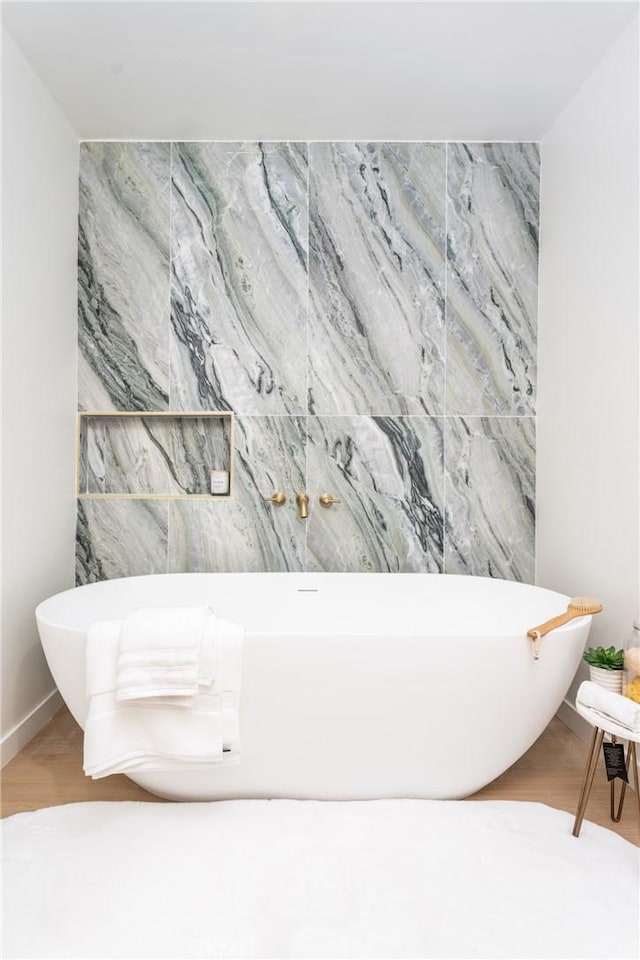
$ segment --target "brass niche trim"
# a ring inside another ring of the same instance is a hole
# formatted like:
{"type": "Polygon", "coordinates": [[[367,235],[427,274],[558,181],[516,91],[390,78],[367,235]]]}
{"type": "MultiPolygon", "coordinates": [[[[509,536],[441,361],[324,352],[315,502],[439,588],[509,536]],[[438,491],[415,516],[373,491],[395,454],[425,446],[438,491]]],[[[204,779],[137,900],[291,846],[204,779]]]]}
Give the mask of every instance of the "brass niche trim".
{"type": "Polygon", "coordinates": [[[229,410],[222,411],[140,410],[132,411],[128,410],[88,411],[83,410],[76,413],[75,460],[75,495],[78,500],[153,500],[157,501],[194,500],[222,501],[232,499],[234,482],[234,412],[229,410]],[[229,483],[229,494],[205,494],[129,493],[92,493],[81,490],[83,431],[83,427],[93,419],[120,419],[122,418],[135,418],[139,419],[160,418],[177,420],[182,419],[226,419],[229,427],[228,461],[229,483]]]}

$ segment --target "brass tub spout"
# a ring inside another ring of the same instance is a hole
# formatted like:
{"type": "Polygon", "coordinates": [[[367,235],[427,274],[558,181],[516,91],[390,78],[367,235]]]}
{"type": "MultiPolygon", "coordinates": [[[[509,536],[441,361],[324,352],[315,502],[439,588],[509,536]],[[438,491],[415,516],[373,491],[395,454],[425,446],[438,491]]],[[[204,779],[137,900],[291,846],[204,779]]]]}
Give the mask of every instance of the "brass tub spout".
{"type": "Polygon", "coordinates": [[[299,511],[299,515],[301,519],[308,519],[308,511],[309,497],[307,493],[302,492],[296,495],[296,500],[298,507],[299,511]]]}

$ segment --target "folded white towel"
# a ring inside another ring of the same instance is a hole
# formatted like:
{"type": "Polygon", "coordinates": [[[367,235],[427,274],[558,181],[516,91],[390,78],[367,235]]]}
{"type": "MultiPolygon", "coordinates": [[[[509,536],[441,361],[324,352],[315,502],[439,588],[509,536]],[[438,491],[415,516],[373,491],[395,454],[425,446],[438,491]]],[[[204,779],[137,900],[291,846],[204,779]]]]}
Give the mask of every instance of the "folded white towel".
{"type": "Polygon", "coordinates": [[[241,673],[242,631],[240,627],[214,617],[216,636],[221,642],[212,659],[218,666],[219,675],[215,680],[215,689],[200,690],[193,696],[119,701],[115,695],[122,621],[107,621],[92,624],[87,639],[87,694],[89,702],[84,741],[84,772],[95,779],[115,773],[148,770],[184,769],[207,763],[223,765],[239,763],[239,700],[241,673]],[[224,687],[233,681],[235,687],[224,687]]]}
{"type": "Polygon", "coordinates": [[[146,650],[126,651],[120,650],[118,660],[119,667],[174,667],[199,666],[199,655],[197,651],[188,649],[180,649],[163,648],[156,650],[146,650]]]}
{"type": "Polygon", "coordinates": [[[197,691],[198,681],[197,669],[181,668],[155,668],[133,667],[123,669],[119,667],[117,674],[117,697],[118,701],[144,699],[156,699],[160,697],[192,698],[197,691]]]}
{"type": "Polygon", "coordinates": [[[215,619],[209,606],[187,607],[140,608],[125,617],[122,623],[116,682],[117,699],[122,701],[142,699],[176,697],[195,697],[200,686],[208,687],[212,683],[214,666],[215,619]]]}
{"type": "Polygon", "coordinates": [[[609,719],[634,734],[640,733],[640,705],[626,697],[612,692],[601,686],[590,681],[583,681],[577,692],[576,702],[599,713],[605,719],[609,719]]]}
{"type": "Polygon", "coordinates": [[[205,618],[211,611],[208,605],[183,607],[158,607],[138,608],[126,616],[122,622],[121,651],[156,651],[165,647],[174,650],[199,650],[205,618]]]}

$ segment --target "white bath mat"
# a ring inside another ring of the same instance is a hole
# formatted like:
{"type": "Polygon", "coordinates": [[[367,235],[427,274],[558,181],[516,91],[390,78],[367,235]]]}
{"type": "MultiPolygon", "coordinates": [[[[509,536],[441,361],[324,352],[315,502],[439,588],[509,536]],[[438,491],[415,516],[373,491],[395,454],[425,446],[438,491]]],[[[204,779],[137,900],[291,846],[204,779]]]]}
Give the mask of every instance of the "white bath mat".
{"type": "Polygon", "coordinates": [[[4,958],[410,958],[575,958],[638,957],[638,849],[613,833],[586,821],[579,839],[571,837],[572,816],[536,803],[416,801],[323,802],[274,800],[184,804],[112,802],[74,804],[16,815],[4,821],[4,958]]]}

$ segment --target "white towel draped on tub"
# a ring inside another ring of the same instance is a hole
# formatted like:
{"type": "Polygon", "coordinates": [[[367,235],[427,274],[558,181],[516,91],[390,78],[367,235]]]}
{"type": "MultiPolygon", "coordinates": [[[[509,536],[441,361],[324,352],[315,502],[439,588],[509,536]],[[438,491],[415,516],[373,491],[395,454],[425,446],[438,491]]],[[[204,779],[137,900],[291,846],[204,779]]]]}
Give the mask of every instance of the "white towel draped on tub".
{"type": "Polygon", "coordinates": [[[122,624],[116,681],[117,700],[126,700],[170,696],[195,697],[199,686],[210,686],[213,680],[216,630],[217,620],[210,608],[203,606],[184,608],[142,608],[125,617],[122,624]]]}
{"type": "MultiPolygon", "coordinates": [[[[167,656],[158,642],[155,647],[145,628],[142,634],[147,638],[135,652],[145,654],[133,669],[126,655],[123,667],[122,656],[131,652],[131,632],[127,640],[123,621],[105,621],[93,624],[87,633],[87,685],[88,709],[84,740],[84,771],[95,779],[113,774],[132,771],[180,769],[204,763],[231,764],[239,762],[239,703],[243,630],[238,626],[209,613],[205,619],[209,640],[202,657],[197,653],[195,667],[172,654],[181,647],[176,634],[159,632],[160,639],[171,644],[172,655],[167,656]],[[120,699],[117,691],[118,677],[130,670],[125,676],[127,699],[120,699]],[[148,660],[151,679],[145,679],[144,657],[148,660]],[[133,699],[130,694],[137,686],[141,695],[133,699]],[[173,672],[177,659],[182,665],[173,672]],[[130,649],[123,649],[122,637],[130,649]],[[193,684],[194,670],[197,682],[193,684]]],[[[158,608],[153,614],[168,624],[177,622],[173,610],[158,608]]]]}

